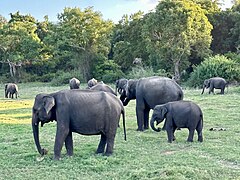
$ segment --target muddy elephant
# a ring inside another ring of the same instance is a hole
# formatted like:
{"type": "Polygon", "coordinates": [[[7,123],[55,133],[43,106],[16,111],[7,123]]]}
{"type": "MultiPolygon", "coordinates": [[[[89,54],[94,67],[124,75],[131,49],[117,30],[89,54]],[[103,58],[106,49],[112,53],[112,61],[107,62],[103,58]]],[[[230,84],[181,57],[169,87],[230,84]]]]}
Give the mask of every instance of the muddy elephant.
{"type": "Polygon", "coordinates": [[[125,86],[126,85],[128,80],[124,78],[122,78],[117,80],[116,79],[115,86],[115,93],[118,94],[116,93],[122,94],[123,90],[124,90],[125,86]]]}
{"type": "Polygon", "coordinates": [[[163,129],[167,131],[168,138],[168,142],[170,143],[175,140],[175,138],[174,133],[177,128],[188,128],[189,132],[189,135],[187,141],[189,142],[193,142],[194,131],[196,130],[198,134],[198,141],[201,142],[203,141],[202,128],[203,130],[203,114],[199,106],[193,102],[189,101],[185,101],[181,100],[183,101],[177,101],[155,106],[150,123],[152,129],[158,132],[162,129],[155,127],[154,123],[157,122],[157,125],[163,121],[165,118],[165,121],[163,129]]]}
{"type": "Polygon", "coordinates": [[[209,88],[209,95],[211,92],[214,93],[214,88],[217,89],[221,89],[221,90],[220,94],[224,94],[225,87],[227,86],[227,83],[225,79],[220,77],[212,77],[214,78],[206,79],[203,84],[203,89],[201,94],[205,93],[204,92],[204,89],[207,88],[209,88]]]}
{"type": "Polygon", "coordinates": [[[8,83],[6,84],[5,85],[5,98],[12,98],[12,100],[15,93],[15,98],[19,97],[18,96],[18,88],[17,84],[13,83],[8,83]]]}
{"type": "Polygon", "coordinates": [[[113,151],[114,141],[115,137],[121,114],[122,114],[123,120],[124,137],[126,141],[125,116],[124,108],[120,100],[112,94],[101,91],[97,91],[73,89],[74,90],[64,90],[49,94],[39,94],[35,97],[35,101],[32,110],[32,126],[34,139],[38,152],[42,155],[46,154],[47,150],[41,148],[39,140],[39,124],[40,122],[42,127],[44,124],[55,120],[57,125],[54,149],[54,159],[59,160],[64,141],[68,156],[73,156],[73,144],[72,133],[75,132],[84,135],[101,135],[100,141],[96,153],[103,153],[106,155],[111,155],[113,151]],[[104,152],[106,145],[106,151],[104,152]]]}
{"type": "Polygon", "coordinates": [[[91,90],[101,91],[108,92],[116,96],[117,96],[117,95],[111,87],[104,83],[97,83],[96,85],[91,87],[90,90],[91,90]]]}
{"type": "Polygon", "coordinates": [[[125,88],[123,93],[121,94],[120,98],[123,103],[125,107],[131,99],[136,99],[136,110],[138,129],[136,130],[142,131],[149,128],[149,113],[150,109],[152,109],[157,105],[166,103],[171,101],[175,101],[182,100],[183,98],[183,92],[180,86],[174,81],[168,78],[164,77],[154,77],[142,78],[138,80],[128,80],[128,82],[125,88]]]}
{"type": "Polygon", "coordinates": [[[95,78],[93,78],[89,80],[87,84],[89,86],[87,87],[88,89],[96,85],[98,82],[95,78]]]}
{"type": "Polygon", "coordinates": [[[80,87],[80,80],[77,79],[77,78],[73,78],[69,80],[69,83],[70,89],[79,89],[80,87]]]}

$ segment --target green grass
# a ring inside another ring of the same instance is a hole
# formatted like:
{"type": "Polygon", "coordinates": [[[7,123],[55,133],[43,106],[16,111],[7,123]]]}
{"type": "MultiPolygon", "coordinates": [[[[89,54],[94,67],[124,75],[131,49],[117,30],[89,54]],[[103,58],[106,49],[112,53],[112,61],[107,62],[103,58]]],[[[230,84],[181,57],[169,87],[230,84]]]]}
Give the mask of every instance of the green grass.
{"type": "Polygon", "coordinates": [[[54,87],[49,87],[49,84],[37,83],[19,84],[20,94],[20,98],[16,100],[4,99],[4,85],[1,83],[0,103],[0,179],[84,179],[88,180],[103,179],[179,179],[240,179],[240,87],[230,87],[227,94],[223,95],[200,95],[201,90],[195,89],[184,89],[185,96],[184,99],[194,101],[202,108],[204,115],[204,143],[196,142],[197,136],[195,132],[194,143],[186,143],[188,132],[185,128],[176,132],[176,141],[171,144],[167,143],[167,135],[164,131],[157,133],[150,129],[143,132],[136,131],[135,101],[131,101],[126,110],[127,141],[124,141],[123,131],[122,126],[118,129],[115,141],[114,154],[109,157],[94,154],[99,141],[100,136],[85,136],[74,133],[74,156],[71,158],[65,156],[66,151],[63,147],[62,154],[62,159],[59,161],[52,161],[53,150],[56,127],[56,123],[49,123],[40,128],[40,141],[42,146],[50,151],[41,162],[36,160],[41,156],[39,156],[34,143],[31,126],[31,110],[35,95],[41,92],[45,92],[49,93],[55,91],[68,88],[68,86],[54,87]],[[227,131],[209,131],[210,128],[225,128],[227,131]]]}

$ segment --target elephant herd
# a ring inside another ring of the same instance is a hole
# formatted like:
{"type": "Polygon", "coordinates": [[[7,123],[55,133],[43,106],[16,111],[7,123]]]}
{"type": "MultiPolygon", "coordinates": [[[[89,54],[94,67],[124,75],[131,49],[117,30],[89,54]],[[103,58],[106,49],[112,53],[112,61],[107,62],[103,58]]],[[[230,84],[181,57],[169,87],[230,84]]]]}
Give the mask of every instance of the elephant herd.
{"type": "MultiPolygon", "coordinates": [[[[42,156],[47,154],[47,150],[41,147],[39,140],[39,124],[43,125],[51,121],[56,121],[57,127],[54,148],[54,159],[59,160],[61,155],[61,151],[64,143],[67,151],[67,155],[73,156],[73,144],[72,133],[75,132],[84,135],[100,135],[101,137],[96,153],[103,153],[110,156],[113,152],[114,142],[121,115],[123,120],[123,126],[124,138],[126,141],[125,112],[124,107],[132,100],[136,100],[137,131],[143,131],[149,128],[149,124],[152,129],[157,132],[162,129],[154,127],[165,120],[162,130],[166,130],[169,143],[175,140],[174,132],[178,128],[188,128],[189,132],[187,140],[192,143],[195,129],[198,134],[198,141],[202,143],[203,139],[202,131],[203,127],[203,114],[199,106],[193,102],[183,100],[184,96],[182,89],[174,80],[164,77],[159,77],[155,76],[151,77],[138,79],[120,79],[115,82],[115,91],[109,86],[103,82],[99,82],[94,78],[88,81],[88,87],[85,89],[80,89],[80,81],[76,78],[72,78],[69,82],[70,89],[48,94],[42,92],[36,96],[32,110],[32,127],[34,139],[38,151],[42,156]],[[149,113],[152,108],[153,112],[149,123],[149,113]],[[120,98],[118,98],[117,94],[120,94],[120,98]]],[[[214,93],[214,89],[221,89],[221,94],[224,94],[224,90],[227,84],[223,78],[215,77],[204,81],[202,94],[205,88],[209,88],[209,93],[214,93]]],[[[18,89],[17,84],[9,83],[5,85],[5,97],[8,98],[8,93],[12,99],[14,94],[18,95],[18,89]]]]}

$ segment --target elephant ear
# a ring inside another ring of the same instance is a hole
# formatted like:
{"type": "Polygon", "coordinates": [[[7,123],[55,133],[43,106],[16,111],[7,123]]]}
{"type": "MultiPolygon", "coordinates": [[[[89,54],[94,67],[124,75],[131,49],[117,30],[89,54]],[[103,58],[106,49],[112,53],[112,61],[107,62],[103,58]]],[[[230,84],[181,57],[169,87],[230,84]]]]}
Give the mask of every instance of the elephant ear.
{"type": "Polygon", "coordinates": [[[162,115],[163,119],[168,111],[167,108],[163,106],[161,109],[161,117],[162,115]]]}
{"type": "Polygon", "coordinates": [[[55,103],[55,101],[53,97],[51,96],[45,96],[44,98],[43,96],[44,108],[45,109],[47,114],[48,114],[50,110],[54,107],[55,103]]]}

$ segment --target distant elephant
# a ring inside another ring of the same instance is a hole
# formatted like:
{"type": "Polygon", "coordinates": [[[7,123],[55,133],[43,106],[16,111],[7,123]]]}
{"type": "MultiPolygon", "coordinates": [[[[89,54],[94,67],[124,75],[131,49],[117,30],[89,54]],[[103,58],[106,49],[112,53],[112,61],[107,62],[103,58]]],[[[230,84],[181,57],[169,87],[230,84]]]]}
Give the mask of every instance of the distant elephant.
{"type": "Polygon", "coordinates": [[[102,91],[111,93],[116,96],[117,96],[117,95],[111,87],[107,85],[102,82],[103,83],[99,82],[101,83],[98,83],[94,86],[91,87],[90,90],[102,91]]]}
{"type": "Polygon", "coordinates": [[[155,106],[150,123],[152,129],[155,131],[159,132],[160,128],[156,129],[154,125],[155,120],[157,123],[157,125],[163,121],[165,119],[164,127],[163,129],[167,131],[168,138],[168,142],[172,143],[175,139],[174,133],[177,128],[188,128],[189,132],[189,135],[187,141],[192,142],[193,142],[194,131],[196,130],[198,134],[198,141],[202,142],[203,140],[202,132],[203,126],[203,114],[199,106],[196,104],[192,102],[188,101],[174,101],[176,102],[171,102],[161,105],[159,105],[155,106]]]}
{"type": "Polygon", "coordinates": [[[204,89],[207,88],[209,88],[209,95],[211,92],[214,93],[214,88],[217,89],[221,89],[221,90],[220,94],[224,94],[225,87],[227,86],[227,83],[225,79],[220,77],[212,77],[214,78],[206,79],[203,84],[203,89],[201,94],[205,93],[204,92],[204,89]]]}
{"type": "Polygon", "coordinates": [[[138,129],[136,130],[142,131],[149,128],[149,113],[150,109],[152,109],[157,105],[166,103],[171,101],[175,101],[182,100],[183,98],[183,92],[180,86],[174,81],[168,78],[162,77],[150,77],[146,78],[142,78],[138,80],[129,80],[123,93],[121,94],[120,99],[125,107],[131,99],[136,99],[136,110],[138,129]]]}
{"type": "Polygon", "coordinates": [[[93,78],[89,80],[87,84],[88,84],[88,89],[97,84],[99,82],[94,78],[93,78]]]}
{"type": "Polygon", "coordinates": [[[72,156],[73,154],[73,145],[72,132],[74,132],[85,135],[102,135],[96,153],[104,153],[105,147],[107,143],[105,155],[111,155],[113,151],[114,141],[115,137],[121,114],[122,114],[123,119],[124,137],[126,141],[125,116],[124,108],[120,100],[112,94],[101,91],[97,91],[73,89],[74,90],[64,90],[49,94],[38,94],[35,98],[34,105],[32,111],[32,126],[35,143],[38,151],[41,155],[47,154],[47,150],[41,148],[39,140],[39,122],[41,122],[41,126],[51,121],[56,120],[57,126],[54,149],[54,159],[59,160],[61,154],[61,150],[64,143],[67,151],[67,155],[72,156]]]}
{"type": "Polygon", "coordinates": [[[80,87],[80,82],[77,78],[73,78],[69,80],[69,83],[70,89],[79,89],[80,87]]]}
{"type": "Polygon", "coordinates": [[[123,91],[125,86],[126,85],[128,80],[124,78],[122,78],[117,80],[116,79],[115,86],[115,91],[116,95],[118,91],[119,94],[122,94],[123,91]]]}
{"type": "Polygon", "coordinates": [[[16,99],[18,96],[18,86],[16,84],[12,83],[8,83],[6,84],[5,85],[5,97],[8,98],[12,98],[13,100],[13,95],[15,94],[16,99]]]}

